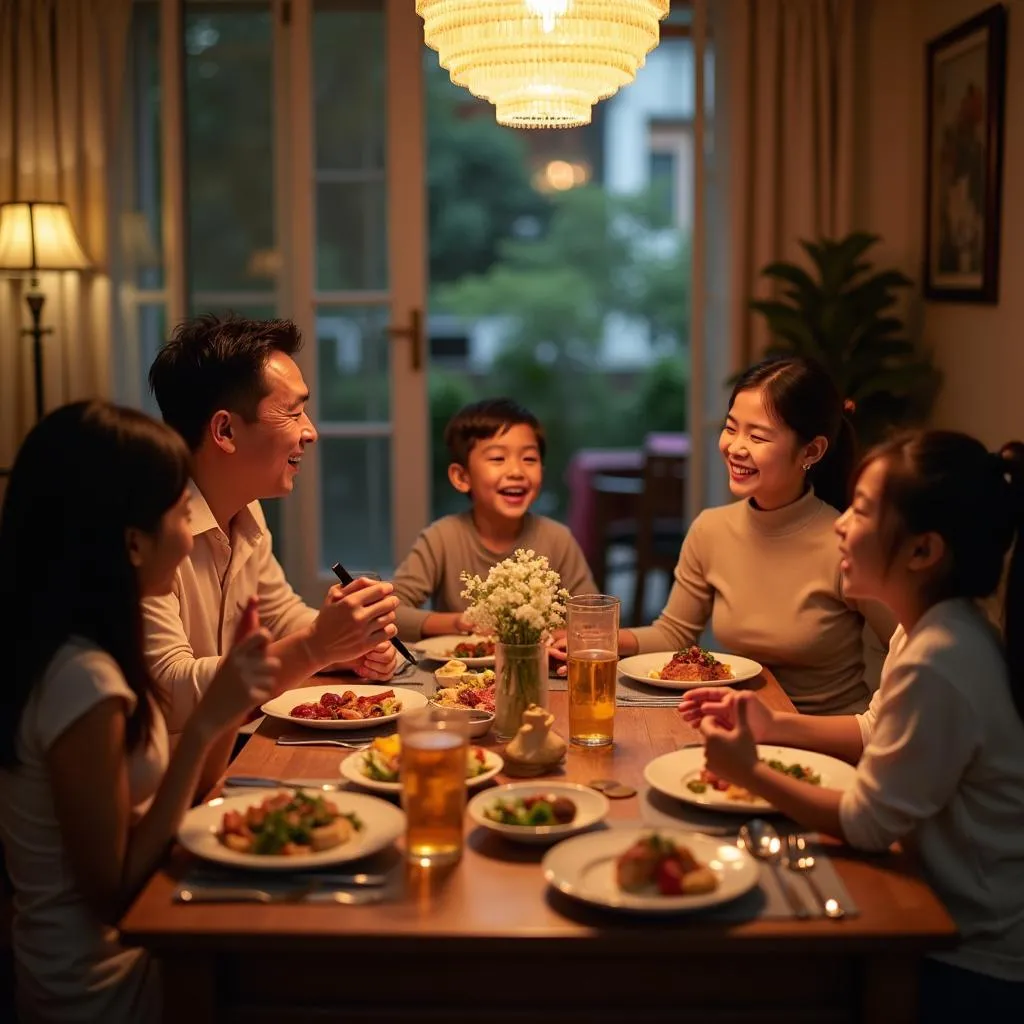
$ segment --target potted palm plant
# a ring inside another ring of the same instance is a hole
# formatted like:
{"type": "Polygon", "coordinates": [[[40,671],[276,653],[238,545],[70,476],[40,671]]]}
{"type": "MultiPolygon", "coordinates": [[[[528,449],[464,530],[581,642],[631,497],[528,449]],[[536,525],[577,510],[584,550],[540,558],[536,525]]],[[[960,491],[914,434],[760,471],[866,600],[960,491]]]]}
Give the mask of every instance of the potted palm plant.
{"type": "Polygon", "coordinates": [[[877,270],[863,255],[879,240],[877,235],[856,231],[841,239],[800,240],[813,266],[813,275],[797,264],[781,261],[769,264],[760,272],[780,285],[777,298],[751,301],[750,307],[764,316],[773,337],[766,355],[789,354],[813,358],[828,368],[847,403],[847,409],[861,443],[873,444],[891,428],[921,422],[928,414],[942,379],[928,355],[919,351],[907,337],[903,320],[894,312],[899,290],[912,286],[912,281],[896,269],[877,270]]]}

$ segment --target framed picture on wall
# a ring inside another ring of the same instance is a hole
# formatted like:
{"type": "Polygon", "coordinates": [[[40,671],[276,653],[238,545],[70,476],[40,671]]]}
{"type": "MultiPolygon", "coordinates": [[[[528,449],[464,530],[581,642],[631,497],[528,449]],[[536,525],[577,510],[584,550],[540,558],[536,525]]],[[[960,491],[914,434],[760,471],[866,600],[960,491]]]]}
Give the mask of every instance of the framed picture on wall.
{"type": "Polygon", "coordinates": [[[949,301],[996,303],[998,298],[1006,37],[1006,8],[1001,4],[988,8],[927,44],[927,115],[925,251],[924,291],[927,298],[949,301]]]}

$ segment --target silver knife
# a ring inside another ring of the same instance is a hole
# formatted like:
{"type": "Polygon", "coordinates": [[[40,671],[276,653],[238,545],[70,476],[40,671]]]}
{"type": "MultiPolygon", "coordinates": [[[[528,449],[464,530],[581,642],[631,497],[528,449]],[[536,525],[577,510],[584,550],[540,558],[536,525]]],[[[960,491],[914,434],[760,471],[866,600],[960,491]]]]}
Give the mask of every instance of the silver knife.
{"type": "Polygon", "coordinates": [[[236,775],[225,777],[223,784],[224,788],[277,788],[281,787],[295,789],[320,790],[330,792],[338,792],[342,790],[342,784],[312,780],[294,779],[279,779],[267,777],[236,775]]]}

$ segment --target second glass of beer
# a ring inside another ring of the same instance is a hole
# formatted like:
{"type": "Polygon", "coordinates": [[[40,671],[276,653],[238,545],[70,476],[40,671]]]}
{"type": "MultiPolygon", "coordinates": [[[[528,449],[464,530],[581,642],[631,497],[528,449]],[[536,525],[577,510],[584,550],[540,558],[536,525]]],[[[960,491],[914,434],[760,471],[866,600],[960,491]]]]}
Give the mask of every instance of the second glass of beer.
{"type": "Polygon", "coordinates": [[[567,607],[567,641],[570,743],[588,747],[604,746],[613,743],[613,734],[618,653],[619,599],[606,595],[587,595],[570,598],[567,607]]]}
{"type": "Polygon", "coordinates": [[[426,867],[453,863],[461,857],[463,841],[463,823],[466,801],[466,783],[469,717],[460,710],[429,706],[407,712],[400,717],[402,801],[407,820],[406,855],[411,862],[426,867]]]}

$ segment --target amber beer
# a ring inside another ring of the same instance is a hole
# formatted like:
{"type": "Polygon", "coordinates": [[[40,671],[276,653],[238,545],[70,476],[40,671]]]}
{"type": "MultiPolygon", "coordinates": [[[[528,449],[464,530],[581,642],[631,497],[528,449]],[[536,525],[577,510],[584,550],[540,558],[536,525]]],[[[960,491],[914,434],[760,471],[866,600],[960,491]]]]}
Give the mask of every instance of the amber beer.
{"type": "Polygon", "coordinates": [[[581,651],[568,658],[570,742],[585,746],[602,746],[613,742],[617,656],[607,651],[581,651]]]}
{"type": "Polygon", "coordinates": [[[607,595],[586,595],[571,598],[567,605],[566,645],[568,665],[570,742],[577,745],[593,747],[610,745],[613,741],[617,668],[619,600],[607,595]]]}
{"type": "Polygon", "coordinates": [[[400,721],[402,745],[401,770],[404,810],[407,818],[406,851],[408,860],[425,867],[456,862],[462,853],[463,821],[466,802],[467,728],[465,716],[446,716],[440,710],[425,709],[405,716],[400,721]]]}

